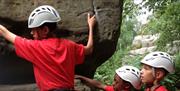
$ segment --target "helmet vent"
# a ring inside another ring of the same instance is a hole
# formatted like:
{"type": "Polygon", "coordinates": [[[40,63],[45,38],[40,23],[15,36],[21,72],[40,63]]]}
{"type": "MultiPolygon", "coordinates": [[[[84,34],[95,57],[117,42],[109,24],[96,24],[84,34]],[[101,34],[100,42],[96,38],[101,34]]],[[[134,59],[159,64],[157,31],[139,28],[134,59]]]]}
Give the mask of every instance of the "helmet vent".
{"type": "Polygon", "coordinates": [[[47,9],[43,8],[41,9],[45,10],[47,9]]]}
{"type": "Polygon", "coordinates": [[[139,75],[139,72],[136,73],[139,75]]]}
{"type": "Polygon", "coordinates": [[[153,54],[153,56],[159,56],[157,54],[153,54]]]}
{"type": "Polygon", "coordinates": [[[35,14],[34,12],[32,15],[32,18],[35,14]]]}
{"type": "Polygon", "coordinates": [[[52,10],[55,16],[58,17],[55,11],[53,10],[52,10]]]}
{"type": "Polygon", "coordinates": [[[41,9],[37,9],[36,12],[39,12],[40,10],[41,9]]]}
{"type": "Polygon", "coordinates": [[[169,57],[169,55],[168,56],[167,54],[165,55],[169,57]]]}
{"type": "Polygon", "coordinates": [[[29,24],[31,24],[32,23],[34,19],[30,19],[29,24]]]}
{"type": "Polygon", "coordinates": [[[133,72],[136,72],[134,71],[136,70],[132,69],[133,72]]]}
{"type": "Polygon", "coordinates": [[[131,69],[127,69],[125,70],[129,70],[131,69]]]}
{"type": "Polygon", "coordinates": [[[48,8],[47,6],[47,10],[52,11],[48,8]]]}
{"type": "Polygon", "coordinates": [[[160,53],[160,55],[165,55],[162,53],[160,53]]]}

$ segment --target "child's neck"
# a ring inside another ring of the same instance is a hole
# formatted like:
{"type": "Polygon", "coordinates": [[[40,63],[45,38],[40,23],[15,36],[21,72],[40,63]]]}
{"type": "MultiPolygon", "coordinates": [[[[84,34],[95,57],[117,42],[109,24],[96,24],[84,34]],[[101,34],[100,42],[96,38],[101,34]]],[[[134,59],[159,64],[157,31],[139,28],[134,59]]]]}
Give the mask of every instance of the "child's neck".
{"type": "Polygon", "coordinates": [[[155,91],[155,89],[156,89],[161,85],[159,84],[155,84],[157,85],[153,85],[150,89],[151,91],[155,91]]]}
{"type": "Polygon", "coordinates": [[[160,86],[160,83],[156,81],[155,82],[151,84],[147,84],[146,87],[150,89],[150,91],[156,91],[154,90],[160,86]]]}

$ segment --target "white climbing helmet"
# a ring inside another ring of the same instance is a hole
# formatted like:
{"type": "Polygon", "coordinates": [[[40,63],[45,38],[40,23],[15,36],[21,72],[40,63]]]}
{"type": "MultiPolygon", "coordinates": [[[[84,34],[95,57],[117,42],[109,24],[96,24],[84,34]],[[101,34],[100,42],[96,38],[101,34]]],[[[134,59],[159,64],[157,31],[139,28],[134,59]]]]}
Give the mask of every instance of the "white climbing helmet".
{"type": "Polygon", "coordinates": [[[61,19],[58,13],[52,6],[47,5],[43,5],[41,6],[40,6],[33,10],[30,15],[28,21],[28,28],[33,28],[38,27],[45,23],[50,22],[48,23],[57,22],[61,20],[61,19]]]}
{"type": "Polygon", "coordinates": [[[155,68],[163,68],[169,72],[169,73],[173,73],[175,70],[175,68],[174,63],[172,59],[168,53],[162,52],[156,51],[158,52],[152,52],[146,55],[141,61],[141,63],[151,66],[155,68]]]}
{"type": "Polygon", "coordinates": [[[140,89],[141,87],[140,72],[141,71],[137,68],[132,66],[124,66],[119,68],[116,70],[116,74],[117,72],[118,76],[122,77],[120,78],[132,84],[133,87],[137,89],[140,89]]]}

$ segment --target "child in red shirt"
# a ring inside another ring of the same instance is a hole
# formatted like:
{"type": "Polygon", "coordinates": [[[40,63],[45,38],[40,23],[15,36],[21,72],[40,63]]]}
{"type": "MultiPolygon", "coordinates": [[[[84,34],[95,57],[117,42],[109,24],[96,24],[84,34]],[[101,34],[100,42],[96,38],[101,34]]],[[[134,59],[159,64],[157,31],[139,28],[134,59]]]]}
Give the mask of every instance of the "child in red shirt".
{"type": "Polygon", "coordinates": [[[123,66],[116,70],[116,73],[114,77],[114,81],[112,86],[105,85],[98,81],[82,76],[78,75],[74,76],[78,79],[82,79],[80,80],[85,81],[86,84],[97,88],[105,91],[127,91],[136,90],[134,89],[139,90],[141,86],[140,77],[140,73],[139,69],[135,68],[137,67],[129,66],[123,66]]]}
{"type": "Polygon", "coordinates": [[[141,60],[142,65],[141,74],[141,78],[142,82],[146,85],[146,87],[145,91],[168,91],[165,87],[160,84],[160,81],[169,73],[173,73],[175,71],[174,66],[173,60],[172,59],[169,54],[168,54],[164,52],[153,52],[151,53],[150,53],[143,58],[143,60],[141,60]]]}
{"type": "Polygon", "coordinates": [[[31,30],[31,34],[33,35],[34,40],[26,39],[16,35],[7,30],[4,26],[0,25],[0,34],[15,45],[15,50],[17,55],[23,58],[24,58],[33,64],[34,73],[37,85],[41,91],[46,91],[61,90],[66,90],[73,89],[74,87],[74,72],[75,66],[76,64],[80,64],[83,62],[84,56],[89,54],[92,53],[93,47],[93,28],[95,24],[95,16],[90,17],[89,13],[88,15],[89,35],[87,45],[85,46],[81,44],[76,44],[75,42],[65,39],[60,38],[56,38],[56,34],[55,36],[54,31],[55,30],[57,26],[57,21],[58,23],[61,19],[57,11],[51,6],[47,5],[37,7],[35,10],[33,10],[29,17],[28,22],[28,26],[31,30]]]}

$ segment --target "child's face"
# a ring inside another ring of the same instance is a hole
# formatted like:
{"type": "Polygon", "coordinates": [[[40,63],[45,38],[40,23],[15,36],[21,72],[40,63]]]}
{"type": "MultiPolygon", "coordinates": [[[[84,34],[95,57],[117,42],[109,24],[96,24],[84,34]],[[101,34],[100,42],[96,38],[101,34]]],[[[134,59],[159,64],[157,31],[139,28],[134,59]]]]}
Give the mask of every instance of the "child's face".
{"type": "Polygon", "coordinates": [[[124,82],[116,73],[114,77],[113,88],[114,86],[114,91],[122,91],[124,87],[123,85],[124,85],[123,81],[124,82]]]}
{"type": "Polygon", "coordinates": [[[31,30],[31,34],[35,40],[39,39],[39,32],[38,34],[39,28],[34,28],[31,30]]]}
{"type": "Polygon", "coordinates": [[[142,65],[141,74],[141,81],[144,83],[148,84],[148,83],[152,84],[155,79],[153,75],[153,71],[152,67],[145,64],[142,65]]]}
{"type": "Polygon", "coordinates": [[[46,36],[47,33],[43,31],[43,28],[33,28],[31,31],[31,33],[34,39],[36,40],[45,38],[47,35],[46,36]]]}

